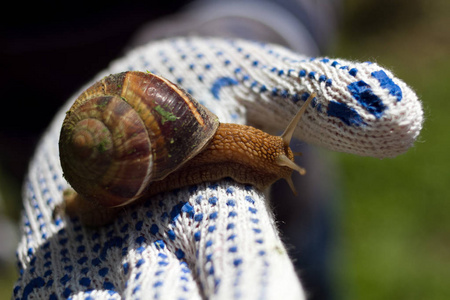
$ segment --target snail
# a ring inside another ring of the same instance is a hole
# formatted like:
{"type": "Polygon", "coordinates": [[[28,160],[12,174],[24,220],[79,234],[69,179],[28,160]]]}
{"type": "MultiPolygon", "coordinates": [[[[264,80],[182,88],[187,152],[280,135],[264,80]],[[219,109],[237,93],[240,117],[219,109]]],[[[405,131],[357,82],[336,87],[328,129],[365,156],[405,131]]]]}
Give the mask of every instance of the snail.
{"type": "Polygon", "coordinates": [[[223,123],[219,123],[218,118],[195,100],[184,90],[168,80],[153,74],[135,71],[129,71],[108,76],[94,84],[78,97],[66,115],[61,130],[59,143],[60,159],[64,177],[73,189],[65,191],[65,209],[69,216],[77,215],[85,225],[99,226],[110,222],[120,207],[162,192],[207,181],[213,181],[229,177],[238,182],[252,185],[263,190],[279,179],[285,178],[295,193],[291,177],[293,170],[303,174],[305,170],[293,162],[294,155],[289,146],[293,131],[314,95],[309,97],[281,136],[273,136],[251,126],[223,123]]]}

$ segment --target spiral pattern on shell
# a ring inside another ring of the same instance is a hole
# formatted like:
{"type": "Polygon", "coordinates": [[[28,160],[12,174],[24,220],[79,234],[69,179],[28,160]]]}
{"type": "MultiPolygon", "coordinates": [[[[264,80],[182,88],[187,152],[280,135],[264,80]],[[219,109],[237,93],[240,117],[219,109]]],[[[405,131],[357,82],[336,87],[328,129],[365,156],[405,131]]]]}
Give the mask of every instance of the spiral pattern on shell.
{"type": "Polygon", "coordinates": [[[75,102],[66,115],[62,128],[59,142],[61,163],[65,177],[78,194],[89,200],[94,201],[104,206],[120,206],[145,195],[146,188],[150,182],[161,180],[181,166],[205,147],[211,139],[219,126],[218,118],[194,100],[183,90],[169,81],[153,74],[140,72],[125,72],[108,76],[87,89],[75,102]]]}

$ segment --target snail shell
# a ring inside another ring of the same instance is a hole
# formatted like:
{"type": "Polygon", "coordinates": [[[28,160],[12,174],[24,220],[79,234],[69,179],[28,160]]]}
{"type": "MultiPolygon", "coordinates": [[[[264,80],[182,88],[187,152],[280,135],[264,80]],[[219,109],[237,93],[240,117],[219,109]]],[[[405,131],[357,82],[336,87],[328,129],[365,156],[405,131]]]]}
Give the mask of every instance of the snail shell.
{"type": "Polygon", "coordinates": [[[182,89],[165,79],[152,74],[139,72],[126,72],[108,76],[87,89],[75,102],[66,115],[61,131],[59,147],[64,176],[74,189],[84,197],[93,200],[99,204],[109,207],[124,205],[142,196],[150,182],[161,180],[184,164],[203,149],[214,135],[219,125],[218,118],[193,99],[182,89]]]}

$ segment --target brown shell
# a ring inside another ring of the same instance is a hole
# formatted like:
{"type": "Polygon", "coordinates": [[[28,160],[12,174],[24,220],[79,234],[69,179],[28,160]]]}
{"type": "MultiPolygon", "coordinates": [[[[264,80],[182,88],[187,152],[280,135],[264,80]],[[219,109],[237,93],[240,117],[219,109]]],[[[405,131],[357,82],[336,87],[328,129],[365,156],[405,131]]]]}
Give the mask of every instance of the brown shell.
{"type": "Polygon", "coordinates": [[[149,183],[164,178],[202,150],[211,139],[219,126],[218,118],[194,100],[183,90],[169,81],[153,74],[138,72],[126,72],[108,76],[87,89],[75,102],[67,114],[62,127],[59,144],[61,163],[65,178],[77,192],[87,199],[95,201],[104,206],[120,206],[140,197],[144,194],[149,183]]]}

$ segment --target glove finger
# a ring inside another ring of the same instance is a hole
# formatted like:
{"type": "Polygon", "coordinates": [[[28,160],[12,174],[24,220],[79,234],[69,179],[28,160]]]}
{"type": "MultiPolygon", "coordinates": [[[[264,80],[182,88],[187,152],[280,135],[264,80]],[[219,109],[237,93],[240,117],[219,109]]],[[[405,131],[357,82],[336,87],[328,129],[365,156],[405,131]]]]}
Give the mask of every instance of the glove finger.
{"type": "Polygon", "coordinates": [[[321,58],[309,58],[295,53],[283,47],[240,40],[229,40],[214,38],[176,38],[154,42],[134,50],[125,57],[113,63],[107,72],[112,73],[130,69],[146,70],[166,77],[184,87],[198,100],[217,114],[222,122],[248,123],[257,124],[270,130],[282,131],[288,122],[311,93],[317,93],[317,98],[300,123],[294,135],[299,139],[337,151],[377,157],[393,157],[406,151],[415,141],[422,127],[423,115],[421,104],[416,95],[405,83],[377,64],[368,62],[360,63],[337,59],[321,58]]]}
{"type": "Polygon", "coordinates": [[[28,176],[24,206],[23,225],[24,235],[18,250],[19,265],[21,275],[14,290],[15,297],[34,295],[39,298],[48,295],[59,297],[77,296],[81,297],[118,298],[125,296],[160,295],[167,299],[177,296],[191,299],[205,294],[212,298],[245,295],[246,299],[259,298],[264,294],[288,292],[289,296],[298,299],[303,297],[303,292],[292,265],[276,231],[272,217],[266,207],[264,195],[250,188],[227,181],[217,184],[205,184],[161,195],[137,207],[125,208],[123,214],[111,225],[94,230],[85,228],[75,219],[70,220],[65,216],[53,220],[52,207],[61,200],[62,191],[68,186],[60,177],[61,171],[56,157],[51,155],[54,141],[50,135],[45,137],[28,176]]]}
{"type": "MultiPolygon", "coordinates": [[[[183,200],[187,196],[174,193],[167,193],[125,209],[115,222],[116,233],[124,238],[124,246],[122,250],[122,264],[125,275],[125,289],[123,293],[123,298],[146,298],[150,297],[160,299],[201,299],[201,293],[195,273],[192,269],[192,262],[187,258],[192,257],[192,252],[186,246],[186,242],[194,239],[189,234],[189,225],[182,221],[190,218],[184,211],[187,203],[183,200]],[[116,232],[120,226],[120,233],[116,232]]],[[[108,260],[115,260],[111,256],[108,260]]]]}
{"type": "Polygon", "coordinates": [[[17,251],[19,271],[20,275],[14,289],[14,298],[25,298],[30,297],[55,299],[72,297],[77,300],[91,297],[97,299],[115,299],[145,297],[151,295],[165,299],[201,299],[199,289],[191,270],[183,259],[182,252],[176,241],[166,245],[164,240],[171,240],[174,233],[171,222],[177,215],[179,200],[175,197],[167,196],[164,201],[146,204],[134,210],[126,210],[113,224],[97,229],[89,229],[82,226],[76,218],[70,219],[66,216],[52,215],[53,207],[62,200],[62,192],[68,185],[60,178],[61,171],[56,157],[50,154],[53,147],[51,136],[46,136],[32,164],[26,183],[22,230],[22,238],[17,251]]]}
{"type": "Polygon", "coordinates": [[[135,207],[125,208],[121,216],[111,225],[94,230],[83,228],[77,219],[57,218],[55,223],[51,223],[51,216],[45,208],[47,203],[51,203],[54,191],[50,191],[51,182],[47,182],[44,169],[40,169],[35,178],[30,178],[30,186],[39,182],[41,188],[36,191],[28,188],[28,195],[33,201],[26,208],[24,216],[26,234],[20,249],[29,251],[18,251],[21,269],[21,275],[15,289],[15,297],[34,295],[39,298],[49,294],[56,297],[83,296],[105,298],[135,297],[152,295],[168,299],[182,298],[194,299],[203,295],[209,298],[228,298],[240,295],[247,299],[266,297],[270,299],[284,293],[283,299],[304,299],[303,291],[284,247],[276,231],[273,219],[269,212],[263,195],[249,187],[227,181],[216,184],[204,184],[161,195],[135,207]]]}
{"type": "MultiPolygon", "coordinates": [[[[144,204],[145,210],[141,207],[133,208],[124,214],[124,218],[135,215],[136,219],[142,224],[134,234],[146,237],[155,236],[164,240],[167,248],[189,267],[201,290],[201,294],[208,299],[229,299],[233,298],[254,299],[266,298],[275,299],[281,295],[283,299],[304,299],[304,294],[286,250],[277,233],[272,216],[265,201],[264,195],[250,187],[225,180],[215,183],[206,183],[161,195],[144,204]],[[166,216],[157,213],[160,206],[165,207],[166,216]]],[[[129,219],[125,219],[126,224],[133,221],[129,219]]]]}

